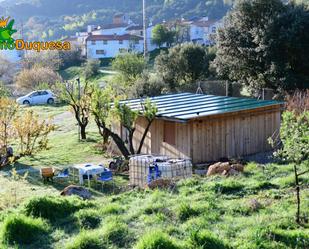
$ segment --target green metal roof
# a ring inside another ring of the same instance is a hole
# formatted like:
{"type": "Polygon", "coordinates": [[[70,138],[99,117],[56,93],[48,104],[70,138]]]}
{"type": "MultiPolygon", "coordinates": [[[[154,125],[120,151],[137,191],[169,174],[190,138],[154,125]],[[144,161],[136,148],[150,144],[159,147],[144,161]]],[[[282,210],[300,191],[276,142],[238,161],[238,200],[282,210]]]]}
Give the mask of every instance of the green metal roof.
{"type": "MultiPolygon", "coordinates": [[[[284,103],[271,100],[260,100],[248,98],[230,97],[199,94],[185,93],[181,93],[179,94],[171,94],[148,98],[157,106],[158,110],[157,117],[169,119],[175,119],[181,121],[186,121],[191,119],[214,115],[234,112],[254,109],[274,105],[280,105],[284,103]]],[[[134,110],[143,111],[142,103],[145,101],[145,97],[140,99],[134,99],[122,101],[119,103],[125,104],[134,110]]]]}

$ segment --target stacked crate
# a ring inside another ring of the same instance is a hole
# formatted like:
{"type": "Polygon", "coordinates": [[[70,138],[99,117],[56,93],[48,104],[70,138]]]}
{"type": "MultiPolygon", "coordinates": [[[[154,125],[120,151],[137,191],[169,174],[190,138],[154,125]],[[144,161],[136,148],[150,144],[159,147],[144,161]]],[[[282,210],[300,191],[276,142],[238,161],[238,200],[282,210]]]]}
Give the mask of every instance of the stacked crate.
{"type": "Polygon", "coordinates": [[[131,157],[129,161],[130,183],[133,186],[145,187],[147,184],[147,179],[149,172],[149,166],[156,164],[161,172],[161,178],[168,179],[181,179],[188,178],[192,176],[192,165],[191,160],[185,159],[171,159],[166,156],[146,155],[141,155],[139,156],[131,157]]]}

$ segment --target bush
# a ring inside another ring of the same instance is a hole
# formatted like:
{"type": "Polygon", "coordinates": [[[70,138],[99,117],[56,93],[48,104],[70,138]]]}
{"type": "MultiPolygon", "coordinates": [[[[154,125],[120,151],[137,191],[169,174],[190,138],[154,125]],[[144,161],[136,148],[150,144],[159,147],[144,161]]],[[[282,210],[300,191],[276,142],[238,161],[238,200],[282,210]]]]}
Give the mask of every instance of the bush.
{"type": "Polygon", "coordinates": [[[69,243],[66,247],[66,249],[109,249],[108,243],[106,243],[97,231],[91,231],[93,232],[86,231],[88,232],[84,231],[74,238],[73,242],[69,243]]]}
{"type": "Polygon", "coordinates": [[[203,230],[199,232],[193,232],[190,236],[189,240],[188,247],[193,249],[197,248],[202,249],[223,249],[227,248],[223,242],[216,237],[210,232],[206,230],[203,230]]]}
{"type": "Polygon", "coordinates": [[[188,219],[193,216],[197,216],[199,213],[199,211],[198,210],[194,208],[190,205],[186,203],[184,203],[180,205],[177,211],[177,215],[179,219],[179,220],[184,221],[188,219]]]}
{"type": "Polygon", "coordinates": [[[122,248],[124,247],[128,240],[128,226],[125,224],[117,220],[112,220],[107,223],[104,226],[102,231],[104,239],[107,241],[111,242],[116,245],[117,245],[122,248]]]}
{"type": "Polygon", "coordinates": [[[68,198],[47,196],[48,197],[37,197],[30,200],[25,204],[24,208],[26,215],[31,215],[35,217],[41,217],[47,219],[51,221],[55,221],[58,219],[65,218],[69,216],[76,211],[84,208],[93,206],[93,204],[89,202],[81,200],[80,198],[74,197],[66,197],[68,198]]]}
{"type": "Polygon", "coordinates": [[[15,81],[18,88],[24,90],[33,90],[37,88],[40,84],[45,83],[49,85],[49,87],[51,87],[62,80],[60,75],[51,69],[47,67],[37,66],[32,67],[34,68],[29,69],[25,69],[20,72],[17,76],[15,81]]]}
{"type": "Polygon", "coordinates": [[[29,244],[38,240],[40,236],[47,234],[49,227],[47,223],[40,218],[35,218],[35,219],[22,215],[18,215],[12,214],[7,217],[4,221],[2,227],[2,240],[7,243],[12,244],[29,244]]]}
{"type": "Polygon", "coordinates": [[[91,59],[90,59],[85,63],[85,67],[84,74],[86,80],[90,79],[98,75],[99,74],[100,62],[99,60],[91,59]]]}
{"type": "Polygon", "coordinates": [[[166,234],[160,231],[153,231],[151,232],[146,234],[142,237],[141,237],[134,248],[137,249],[180,249],[181,247],[176,244],[173,239],[172,239],[166,234]]]}
{"type": "Polygon", "coordinates": [[[101,217],[98,211],[97,210],[89,209],[84,209],[86,210],[81,210],[76,213],[75,216],[77,219],[79,224],[82,228],[89,229],[93,229],[98,227],[101,221],[101,217]]]}

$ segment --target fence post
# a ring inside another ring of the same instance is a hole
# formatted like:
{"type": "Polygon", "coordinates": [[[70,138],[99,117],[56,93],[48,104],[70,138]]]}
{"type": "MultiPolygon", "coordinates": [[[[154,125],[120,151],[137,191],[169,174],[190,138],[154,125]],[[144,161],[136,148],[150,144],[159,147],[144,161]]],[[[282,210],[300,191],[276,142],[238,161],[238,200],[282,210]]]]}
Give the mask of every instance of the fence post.
{"type": "Polygon", "coordinates": [[[227,80],[225,86],[226,84],[226,96],[229,96],[229,83],[227,80]]]}

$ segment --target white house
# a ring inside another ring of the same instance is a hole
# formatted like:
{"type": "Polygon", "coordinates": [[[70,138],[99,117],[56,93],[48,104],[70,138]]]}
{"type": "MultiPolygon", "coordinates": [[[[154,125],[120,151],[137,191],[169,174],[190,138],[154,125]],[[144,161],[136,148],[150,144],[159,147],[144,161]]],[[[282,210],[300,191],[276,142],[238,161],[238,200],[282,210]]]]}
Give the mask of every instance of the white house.
{"type": "Polygon", "coordinates": [[[214,43],[214,39],[213,38],[217,32],[218,29],[222,24],[221,20],[209,20],[208,17],[204,17],[200,19],[199,20],[190,22],[189,26],[190,32],[189,30],[190,37],[190,41],[201,44],[206,45],[210,45],[214,43]]]}
{"type": "MultiPolygon", "coordinates": [[[[113,22],[114,23],[101,26],[88,25],[87,30],[87,35],[83,42],[85,50],[84,56],[88,58],[100,59],[101,58],[113,58],[120,53],[128,52],[131,51],[139,53],[143,53],[144,49],[144,45],[143,38],[144,34],[143,27],[144,26],[135,24],[124,14],[114,15],[113,22]]],[[[147,27],[147,50],[151,51],[157,48],[157,45],[152,44],[151,39],[153,26],[147,27]]],[[[80,41],[83,41],[82,37],[80,37],[80,41]]]]}
{"type": "Polygon", "coordinates": [[[132,52],[143,53],[143,37],[127,34],[123,35],[90,35],[86,40],[87,58],[99,59],[104,58],[112,58],[116,57],[120,53],[132,52]]]}

